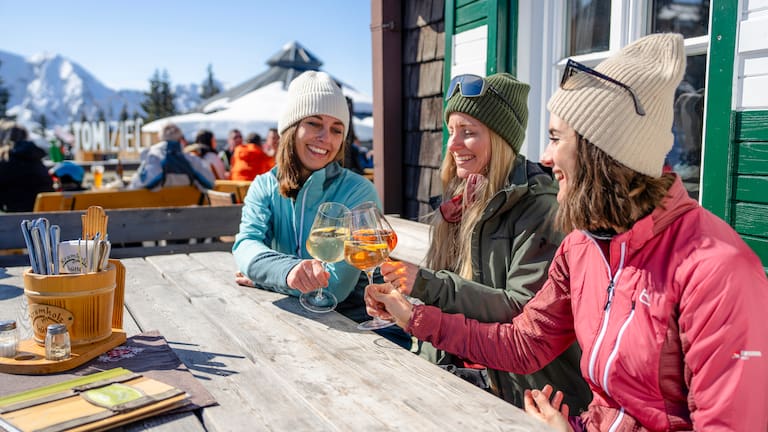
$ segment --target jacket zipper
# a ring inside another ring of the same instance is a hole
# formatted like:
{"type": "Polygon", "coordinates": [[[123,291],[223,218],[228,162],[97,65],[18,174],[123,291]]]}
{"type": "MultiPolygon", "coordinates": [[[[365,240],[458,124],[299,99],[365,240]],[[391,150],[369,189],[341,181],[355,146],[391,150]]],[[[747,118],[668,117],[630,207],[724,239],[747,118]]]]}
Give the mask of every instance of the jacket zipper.
{"type": "MultiPolygon", "coordinates": [[[[300,221],[298,229],[296,227],[296,216],[294,218],[294,230],[296,241],[296,253],[297,257],[302,258],[301,249],[303,234],[304,220],[308,186],[312,179],[309,177],[303,186],[300,192],[302,196],[301,207],[300,221]]],[[[294,208],[294,214],[296,215],[296,211],[294,208]]]]}
{"type": "Polygon", "coordinates": [[[619,413],[614,421],[609,428],[608,432],[613,432],[617,431],[618,428],[622,421],[624,416],[625,410],[622,406],[620,409],[619,413]]]}
{"type": "Polygon", "coordinates": [[[608,293],[608,298],[604,310],[604,315],[602,319],[601,328],[591,354],[588,368],[590,380],[601,388],[602,386],[595,376],[594,370],[598,354],[607,330],[610,316],[610,312],[615,290],[615,286],[622,271],[624,264],[625,254],[626,248],[625,243],[621,243],[621,256],[619,266],[615,275],[611,276],[611,269],[600,247],[591,235],[587,236],[593,241],[600,252],[607,269],[610,282],[607,289],[608,293]]]}

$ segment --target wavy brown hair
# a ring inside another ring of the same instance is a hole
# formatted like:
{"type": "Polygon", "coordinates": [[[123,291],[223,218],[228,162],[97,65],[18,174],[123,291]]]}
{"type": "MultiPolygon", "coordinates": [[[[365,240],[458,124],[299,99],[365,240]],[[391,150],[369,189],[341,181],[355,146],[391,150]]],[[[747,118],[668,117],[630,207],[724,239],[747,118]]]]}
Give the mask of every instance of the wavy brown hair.
{"type": "MultiPolygon", "coordinates": [[[[458,223],[449,223],[442,218],[438,210],[433,216],[430,246],[426,256],[426,267],[435,270],[447,269],[454,272],[466,279],[472,280],[472,259],[471,252],[473,231],[488,203],[494,195],[506,185],[516,157],[515,153],[511,146],[492,130],[488,129],[491,145],[491,157],[484,173],[488,180],[486,184],[475,191],[476,201],[463,209],[462,220],[458,223]]],[[[458,177],[455,160],[451,154],[447,153],[441,165],[441,176],[444,202],[465,191],[466,180],[458,177]]]]}
{"type": "Polygon", "coordinates": [[[581,135],[577,134],[577,172],[572,174],[572,179],[567,195],[560,204],[556,219],[558,228],[567,233],[574,229],[591,231],[612,230],[619,232],[629,230],[636,221],[652,212],[656,207],[660,206],[675,178],[673,174],[667,173],[658,178],[645,175],[625,166],[591,143],[581,135]]]}
{"type": "MultiPolygon", "coordinates": [[[[280,142],[276,156],[278,191],[282,196],[295,199],[304,183],[311,173],[305,170],[296,152],[296,134],[300,121],[286,129],[280,136],[280,142]]],[[[344,142],[343,140],[333,161],[341,161],[344,157],[344,142]]]]}

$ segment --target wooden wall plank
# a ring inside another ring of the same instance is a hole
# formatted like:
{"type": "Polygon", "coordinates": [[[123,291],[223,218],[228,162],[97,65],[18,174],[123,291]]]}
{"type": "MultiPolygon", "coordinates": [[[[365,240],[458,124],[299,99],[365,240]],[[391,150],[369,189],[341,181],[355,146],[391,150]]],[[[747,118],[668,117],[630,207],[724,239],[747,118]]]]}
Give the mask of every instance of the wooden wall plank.
{"type": "Polygon", "coordinates": [[[735,188],[736,192],[735,199],[740,202],[750,202],[755,203],[768,204],[768,176],[737,176],[735,180],[735,188]]]}
{"type": "MultiPolygon", "coordinates": [[[[768,205],[745,203],[735,203],[733,212],[734,220],[733,226],[738,233],[745,235],[749,235],[768,239],[768,218],[765,217],[768,215],[768,205]]],[[[760,255],[765,261],[768,255],[760,255]]]]}
{"type": "Polygon", "coordinates": [[[747,244],[758,256],[762,258],[762,263],[767,274],[768,272],[768,252],[768,239],[751,236],[743,235],[742,237],[747,244]]]}
{"type": "Polygon", "coordinates": [[[768,175],[768,142],[741,142],[738,147],[737,173],[741,174],[768,175]]]}
{"type": "Polygon", "coordinates": [[[486,0],[479,0],[466,5],[457,7],[455,20],[457,32],[456,33],[482,25],[487,21],[488,11],[488,5],[486,0]]]}
{"type": "Polygon", "coordinates": [[[736,113],[735,132],[736,141],[768,141],[768,111],[764,110],[758,111],[741,111],[736,113]]]}

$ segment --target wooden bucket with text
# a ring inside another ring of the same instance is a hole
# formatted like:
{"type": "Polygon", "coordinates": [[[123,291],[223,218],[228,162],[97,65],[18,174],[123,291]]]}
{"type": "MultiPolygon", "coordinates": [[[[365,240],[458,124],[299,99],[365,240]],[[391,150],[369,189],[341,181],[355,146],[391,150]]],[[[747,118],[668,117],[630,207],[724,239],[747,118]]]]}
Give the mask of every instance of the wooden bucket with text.
{"type": "Polygon", "coordinates": [[[43,346],[48,324],[61,323],[67,326],[73,346],[89,344],[109,338],[112,334],[115,291],[117,284],[117,265],[110,260],[110,265],[104,271],[80,274],[40,275],[28,269],[24,272],[24,289],[29,308],[29,315],[34,334],[34,340],[43,346]]]}

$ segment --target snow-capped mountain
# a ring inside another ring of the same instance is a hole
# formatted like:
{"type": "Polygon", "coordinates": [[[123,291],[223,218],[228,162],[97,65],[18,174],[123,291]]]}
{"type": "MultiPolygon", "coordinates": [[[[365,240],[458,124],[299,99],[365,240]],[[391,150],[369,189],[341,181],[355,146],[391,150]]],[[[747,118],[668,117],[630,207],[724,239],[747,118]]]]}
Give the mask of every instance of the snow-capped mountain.
{"type": "MultiPolygon", "coordinates": [[[[74,121],[80,121],[83,115],[90,121],[96,121],[101,110],[107,120],[117,120],[124,105],[131,116],[135,112],[144,115],[140,105],[145,96],[143,90],[114,90],[106,86],[79,64],[59,54],[41,54],[32,56],[26,59],[18,55],[0,50],[0,76],[10,93],[7,114],[16,116],[17,121],[30,128],[36,128],[41,114],[45,115],[49,128],[58,125],[66,125],[74,121]]],[[[199,84],[174,85],[176,107],[179,112],[187,112],[200,103],[199,84]]]]}

